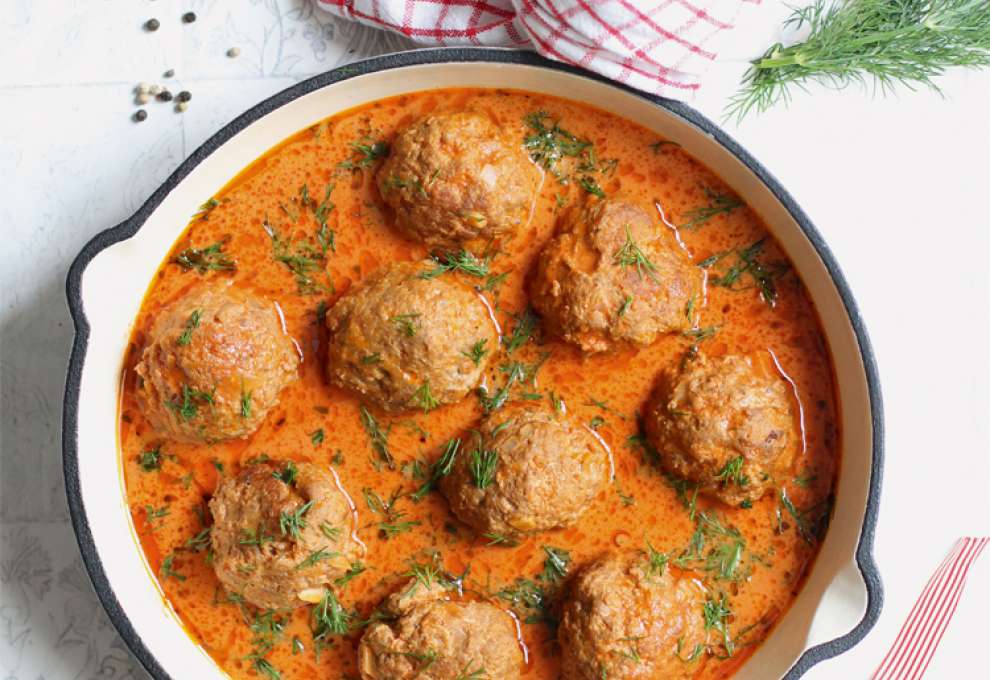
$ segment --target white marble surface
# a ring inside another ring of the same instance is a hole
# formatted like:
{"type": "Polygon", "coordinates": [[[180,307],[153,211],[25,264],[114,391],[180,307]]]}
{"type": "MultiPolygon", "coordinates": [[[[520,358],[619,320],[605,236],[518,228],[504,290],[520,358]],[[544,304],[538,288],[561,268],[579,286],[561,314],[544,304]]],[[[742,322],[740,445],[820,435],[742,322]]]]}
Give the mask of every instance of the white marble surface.
{"type": "MultiPolygon", "coordinates": [[[[0,679],[145,678],[108,623],[83,570],[68,520],[62,485],[59,435],[62,388],[72,330],[62,292],[68,265],[83,243],[96,233],[123,220],[209,135],[252,104],[310,75],[359,58],[409,46],[404,40],[331,19],[302,0],[185,1],[1,0],[0,13],[0,337],[0,679]],[[156,81],[166,68],[176,69],[173,91],[186,87],[194,94],[189,111],[180,115],[161,102],[148,104],[149,120],[134,125],[130,90],[138,80],[156,81]],[[158,33],[143,33],[140,24],[153,15],[163,22],[158,33]],[[192,9],[200,18],[185,27],[178,18],[192,9]],[[223,56],[231,45],[243,50],[236,60],[223,56]]],[[[990,73],[954,73],[944,78],[945,100],[925,91],[879,101],[859,92],[801,94],[791,105],[729,130],[789,187],[829,240],[859,300],[877,349],[888,410],[888,459],[876,551],[887,589],[887,603],[879,625],[857,649],[810,672],[807,678],[865,678],[881,658],[931,571],[959,534],[990,534],[990,408],[987,339],[990,328],[990,280],[985,262],[990,251],[990,214],[985,207],[990,149],[990,73]]],[[[929,673],[930,678],[974,677],[965,671],[981,657],[986,603],[990,601],[990,557],[983,557],[929,673]]],[[[707,115],[718,117],[727,90],[723,82],[696,102],[707,115]]]]}

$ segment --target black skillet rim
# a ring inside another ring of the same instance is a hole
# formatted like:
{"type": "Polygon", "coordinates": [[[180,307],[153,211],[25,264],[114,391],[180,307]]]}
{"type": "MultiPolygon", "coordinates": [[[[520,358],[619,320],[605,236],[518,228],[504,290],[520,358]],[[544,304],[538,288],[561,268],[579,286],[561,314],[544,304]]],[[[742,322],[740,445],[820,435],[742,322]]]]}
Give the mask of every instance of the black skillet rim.
{"type": "Polygon", "coordinates": [[[873,435],[870,488],[855,558],[868,592],[867,606],[862,620],[847,634],[807,649],[783,678],[796,680],[815,664],[849,650],[871,630],[879,616],[883,600],[883,587],[872,552],[878,510],[884,451],[884,422],[878,370],[870,341],[852,293],[831,250],[803,210],[777,180],[760,163],[714,123],[685,103],[648,95],[598,75],[524,51],[486,48],[440,48],[424,49],[386,55],[340,67],[301,82],[257,104],[219,130],[182,163],[129,219],[96,235],[84,246],[69,269],[66,282],[67,301],[75,329],[64,394],[62,432],[63,468],[70,515],[83,560],[97,594],[115,628],[143,667],[157,680],[172,680],[146,646],[121,606],[106,575],[92,535],[80,490],[77,443],[78,409],[81,372],[88,345],[89,327],[82,305],[81,278],[90,261],[105,248],[133,236],[173,188],[200,163],[245,127],[285,104],[325,86],[365,74],[406,66],[455,62],[487,62],[533,66],[554,69],[606,83],[655,104],[707,133],[751,170],[787,209],[818,253],[835,284],[857,339],[867,378],[873,435]]]}

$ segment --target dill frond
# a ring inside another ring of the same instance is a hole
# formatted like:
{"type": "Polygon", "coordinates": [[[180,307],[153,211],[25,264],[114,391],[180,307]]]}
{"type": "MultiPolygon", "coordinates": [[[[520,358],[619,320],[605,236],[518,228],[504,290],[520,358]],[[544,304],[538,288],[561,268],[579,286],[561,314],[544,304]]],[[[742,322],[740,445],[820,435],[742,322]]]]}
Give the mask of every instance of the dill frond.
{"type": "Polygon", "coordinates": [[[743,87],[730,101],[725,113],[727,118],[740,120],[752,111],[763,112],[776,103],[789,101],[794,86],[805,90],[812,82],[837,90],[856,84],[870,86],[886,95],[898,84],[911,89],[921,86],[940,91],[933,79],[952,66],[981,67],[990,65],[990,4],[985,0],[846,0],[834,4],[825,0],[816,0],[811,6],[796,10],[785,25],[792,28],[808,30],[808,37],[803,41],[786,47],[779,43],[772,46],[759,58],[753,61],[743,80],[743,87]]]}

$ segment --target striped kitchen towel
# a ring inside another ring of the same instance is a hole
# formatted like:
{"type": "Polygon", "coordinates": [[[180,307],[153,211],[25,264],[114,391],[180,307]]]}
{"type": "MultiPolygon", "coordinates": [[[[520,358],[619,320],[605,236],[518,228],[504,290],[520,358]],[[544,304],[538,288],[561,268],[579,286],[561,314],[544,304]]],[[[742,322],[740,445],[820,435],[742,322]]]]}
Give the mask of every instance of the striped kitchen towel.
{"type": "Polygon", "coordinates": [[[732,33],[736,41],[753,41],[752,50],[758,53],[765,44],[765,37],[734,29],[743,15],[759,9],[762,0],[317,0],[320,6],[338,16],[400,33],[420,43],[437,46],[495,46],[532,48],[546,57],[582,67],[646,92],[677,99],[689,99],[702,85],[703,77],[732,33]]]}
{"type": "Polygon", "coordinates": [[[872,680],[918,680],[923,677],[957,607],[970,568],[989,541],[990,537],[966,537],[958,540],[949,554],[933,574],[910,613],[888,653],[872,676],[872,680]]]}

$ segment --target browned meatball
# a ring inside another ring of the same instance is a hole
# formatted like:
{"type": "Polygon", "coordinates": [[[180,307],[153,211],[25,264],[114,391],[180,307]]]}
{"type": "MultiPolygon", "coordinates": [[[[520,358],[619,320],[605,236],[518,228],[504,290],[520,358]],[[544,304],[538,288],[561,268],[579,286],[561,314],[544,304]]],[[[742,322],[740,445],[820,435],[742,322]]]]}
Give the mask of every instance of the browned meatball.
{"type": "Polygon", "coordinates": [[[705,593],[701,585],[689,578],[676,578],[663,565],[652,564],[646,554],[640,551],[625,551],[606,555],[582,570],[575,578],[564,606],[558,634],[562,651],[562,677],[571,680],[624,680],[664,678],[673,680],[692,677],[697,670],[697,665],[686,661],[697,647],[706,643],[703,614],[705,593]]]}
{"type": "Polygon", "coordinates": [[[137,393],[145,416],[157,431],[174,440],[188,442],[217,441],[248,436],[260,426],[269,410],[277,404],[280,391],[296,379],[299,356],[291,338],[285,331],[274,304],[224,284],[203,286],[190,292],[161,312],[152,326],[142,356],[135,369],[139,377],[137,393]]]}
{"type": "Polygon", "coordinates": [[[460,400],[479,383],[487,363],[497,346],[498,336],[489,310],[481,296],[451,273],[424,279],[423,273],[435,269],[436,262],[402,262],[375,273],[364,284],[342,297],[326,315],[330,333],[328,355],[328,375],[331,382],[351,391],[388,412],[418,408],[425,410],[460,400]],[[471,350],[480,347],[485,353],[476,362],[471,350]]]}
{"type": "Polygon", "coordinates": [[[794,452],[795,424],[788,389],[783,379],[764,364],[755,365],[749,356],[731,355],[714,359],[700,355],[677,368],[665,371],[660,376],[652,407],[646,418],[646,429],[650,441],[660,454],[662,465],[671,474],[698,484],[702,490],[732,505],[759,499],[773,486],[775,477],[790,466],[794,452]]]}
{"type": "Polygon", "coordinates": [[[699,291],[700,275],[683,252],[639,206],[620,200],[604,200],[570,210],[562,218],[555,235],[542,250],[530,287],[533,307],[543,316],[545,327],[555,334],[589,352],[599,352],[611,349],[619,342],[643,346],[653,343],[660,334],[692,327],[687,312],[689,300],[699,291]]]}
{"type": "Polygon", "coordinates": [[[453,600],[449,593],[437,584],[428,585],[411,580],[407,585],[389,597],[381,609],[391,620],[371,624],[361,639],[358,651],[358,665],[362,680],[457,680],[470,677],[502,679],[519,677],[523,661],[516,625],[508,613],[487,602],[453,600]]]}
{"type": "Polygon", "coordinates": [[[400,133],[392,145],[390,156],[378,171],[377,183],[385,202],[394,209],[397,228],[410,239],[435,246],[446,247],[481,245],[495,239],[508,239],[529,223],[541,174],[522,149],[520,137],[501,129],[487,116],[472,111],[430,115],[417,121],[400,133]]]}
{"type": "Polygon", "coordinates": [[[486,419],[467,446],[462,447],[448,475],[440,479],[440,487],[448,499],[454,514],[479,532],[512,535],[543,531],[571,525],[583,514],[610,474],[607,449],[585,428],[565,418],[519,406],[497,412],[486,419]]]}
{"type": "Polygon", "coordinates": [[[364,554],[364,546],[354,536],[354,516],[351,502],[333,471],[328,472],[312,464],[264,462],[249,466],[238,475],[223,479],[209,505],[214,521],[211,536],[214,569],[219,580],[229,592],[239,594],[248,602],[262,608],[282,609],[319,601],[324,587],[345,573],[353,561],[364,554]]]}

